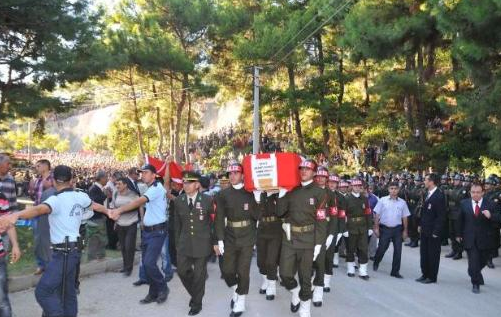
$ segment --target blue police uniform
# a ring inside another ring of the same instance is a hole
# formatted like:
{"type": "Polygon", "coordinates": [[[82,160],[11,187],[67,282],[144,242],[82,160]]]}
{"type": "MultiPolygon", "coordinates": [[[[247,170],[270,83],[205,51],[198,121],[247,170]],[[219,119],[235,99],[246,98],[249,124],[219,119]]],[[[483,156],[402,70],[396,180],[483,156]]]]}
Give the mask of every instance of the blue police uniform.
{"type": "Polygon", "coordinates": [[[70,317],[77,316],[78,311],[76,290],[75,285],[75,279],[77,266],[80,261],[81,254],[79,246],[79,230],[82,220],[87,219],[92,215],[92,210],[90,209],[92,202],[88,195],[85,193],[68,188],[59,192],[42,202],[49,207],[51,211],[48,218],[50,226],[50,234],[53,251],[52,258],[45,270],[35,290],[35,295],[37,300],[44,312],[44,316],[59,316],[70,317]],[[65,299],[61,298],[63,279],[65,282],[65,299]],[[64,257],[67,256],[67,261],[66,272],[64,269],[64,257]],[[66,245],[66,237],[68,237],[68,244],[66,245]],[[65,278],[62,274],[66,274],[65,278]]]}
{"type": "Polygon", "coordinates": [[[149,285],[148,297],[155,299],[160,294],[168,292],[168,288],[163,275],[157,265],[157,261],[160,255],[167,233],[167,213],[166,215],[167,206],[166,189],[156,180],[143,195],[147,200],[145,207],[145,213],[143,222],[144,226],[142,237],[142,261],[147,281],[149,285]]]}

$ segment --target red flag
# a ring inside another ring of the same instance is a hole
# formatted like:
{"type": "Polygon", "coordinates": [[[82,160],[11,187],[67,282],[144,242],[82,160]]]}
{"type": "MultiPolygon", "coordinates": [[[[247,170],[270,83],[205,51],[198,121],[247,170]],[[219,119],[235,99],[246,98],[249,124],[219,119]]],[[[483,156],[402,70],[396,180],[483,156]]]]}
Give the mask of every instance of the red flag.
{"type": "MultiPolygon", "coordinates": [[[[157,173],[160,177],[164,177],[167,164],[163,161],[159,159],[150,156],[146,156],[146,163],[152,165],[156,168],[157,172],[157,173]]],[[[169,163],[169,168],[170,178],[176,181],[181,181],[182,179],[182,170],[181,166],[180,166],[174,162],[169,163]]]]}

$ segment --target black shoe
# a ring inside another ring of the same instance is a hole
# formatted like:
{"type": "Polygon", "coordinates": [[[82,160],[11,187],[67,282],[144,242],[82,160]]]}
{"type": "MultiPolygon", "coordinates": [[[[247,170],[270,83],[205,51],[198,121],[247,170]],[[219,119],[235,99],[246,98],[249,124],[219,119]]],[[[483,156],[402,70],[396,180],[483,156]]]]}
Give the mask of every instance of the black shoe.
{"type": "Polygon", "coordinates": [[[415,248],[419,247],[419,245],[417,241],[413,242],[412,242],[410,246],[411,248],[415,248]]]}
{"type": "Polygon", "coordinates": [[[230,314],[230,317],[239,317],[244,313],[242,312],[233,312],[233,310],[230,314]]]}
{"type": "Polygon", "coordinates": [[[140,300],[140,303],[143,304],[147,304],[151,303],[156,302],[157,298],[157,297],[152,296],[148,294],[144,299],[140,300]]]}
{"type": "Polygon", "coordinates": [[[414,281],[419,282],[421,283],[425,281],[426,280],[428,279],[424,276],[422,276],[414,281]]]}
{"type": "Polygon", "coordinates": [[[275,299],[275,295],[266,295],[266,300],[269,300],[270,301],[275,299]]]}
{"type": "Polygon", "coordinates": [[[266,289],[260,289],[259,292],[259,294],[264,295],[262,294],[266,294],[266,289]]]}
{"type": "Polygon", "coordinates": [[[367,275],[363,276],[360,276],[360,278],[366,281],[368,281],[370,277],[367,275]]]}
{"type": "Polygon", "coordinates": [[[390,274],[391,276],[399,279],[403,279],[403,276],[399,274],[401,273],[396,273],[394,274],[390,274]]]}
{"type": "Polygon", "coordinates": [[[329,293],[330,291],[330,287],[324,287],[323,290],[325,293],[329,293]]]}
{"type": "Polygon", "coordinates": [[[348,275],[347,273],[348,277],[355,277],[355,274],[353,273],[348,273],[348,275]]]}
{"type": "Polygon", "coordinates": [[[118,272],[121,273],[125,273],[127,270],[123,268],[118,272]]]}
{"type": "Polygon", "coordinates": [[[491,269],[494,269],[495,267],[492,261],[492,259],[489,259],[487,262],[487,267],[491,269]]]}
{"type": "Polygon", "coordinates": [[[200,313],[202,309],[201,307],[196,307],[198,308],[191,308],[188,314],[189,316],[193,316],[198,314],[200,313]]]}
{"type": "Polygon", "coordinates": [[[156,300],[158,304],[164,303],[167,299],[170,291],[168,287],[166,290],[166,291],[159,293],[158,297],[157,295],[157,300],[156,300]]]}
{"type": "Polygon", "coordinates": [[[426,284],[430,284],[435,283],[438,281],[430,279],[428,279],[428,278],[421,283],[426,284]]]}
{"type": "Polygon", "coordinates": [[[410,247],[413,243],[411,240],[410,242],[403,244],[406,246],[410,247]]]}
{"type": "Polygon", "coordinates": [[[447,258],[452,258],[456,256],[456,252],[455,251],[451,251],[451,252],[444,256],[447,258]]]}
{"type": "Polygon", "coordinates": [[[379,266],[379,263],[375,261],[373,264],[373,271],[377,271],[379,266]]]}
{"type": "Polygon", "coordinates": [[[300,306],[300,303],[296,304],[298,305],[293,305],[291,302],[290,308],[291,312],[295,313],[299,310],[300,306]]]}
{"type": "Polygon", "coordinates": [[[480,292],[480,290],[479,285],[475,284],[474,286],[473,284],[472,291],[474,294],[479,294],[480,292]]]}
{"type": "Polygon", "coordinates": [[[456,254],[453,258],[453,260],[457,260],[462,259],[462,253],[456,253],[456,254]]]}
{"type": "Polygon", "coordinates": [[[313,302],[313,306],[316,307],[321,307],[322,306],[322,302],[313,302]]]}
{"type": "Polygon", "coordinates": [[[133,283],[134,286],[139,286],[149,284],[145,281],[139,280],[133,283]]]}
{"type": "Polygon", "coordinates": [[[339,266],[340,265],[334,264],[333,263],[333,268],[338,268],[339,266]]]}

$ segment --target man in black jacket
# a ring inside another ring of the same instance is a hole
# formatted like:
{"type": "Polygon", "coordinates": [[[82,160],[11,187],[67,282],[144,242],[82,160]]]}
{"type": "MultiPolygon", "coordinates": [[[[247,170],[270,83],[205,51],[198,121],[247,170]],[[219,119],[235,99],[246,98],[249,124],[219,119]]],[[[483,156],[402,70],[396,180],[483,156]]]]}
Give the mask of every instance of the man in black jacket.
{"type": "Polygon", "coordinates": [[[417,228],[420,233],[421,244],[420,246],[421,266],[422,276],[415,281],[425,284],[436,283],[439,267],[441,247],[441,239],[446,219],[446,199],[444,194],[437,186],[441,180],[437,174],[432,173],[425,176],[425,186],[428,190],[426,198],[424,202],[420,220],[420,226],[417,228]]]}
{"type": "MultiPolygon", "coordinates": [[[[86,227],[87,227],[88,251],[88,260],[102,260],[105,256],[105,248],[107,243],[106,222],[106,216],[100,213],[95,213],[88,221],[86,227]]],[[[106,205],[107,197],[104,191],[104,187],[107,182],[107,177],[104,171],[98,171],[95,178],[95,182],[89,189],[89,196],[93,202],[102,205],[106,205]]]]}
{"type": "Polygon", "coordinates": [[[484,280],[481,271],[485,266],[492,251],[496,246],[494,223],[499,223],[501,219],[499,208],[494,202],[484,198],[484,187],[480,184],[474,184],[471,188],[471,198],[465,199],[461,201],[459,219],[458,217],[456,232],[458,233],[457,240],[459,243],[463,242],[468,255],[468,273],[471,279],[473,293],[478,294],[480,291],[479,287],[484,284],[484,280]]]}

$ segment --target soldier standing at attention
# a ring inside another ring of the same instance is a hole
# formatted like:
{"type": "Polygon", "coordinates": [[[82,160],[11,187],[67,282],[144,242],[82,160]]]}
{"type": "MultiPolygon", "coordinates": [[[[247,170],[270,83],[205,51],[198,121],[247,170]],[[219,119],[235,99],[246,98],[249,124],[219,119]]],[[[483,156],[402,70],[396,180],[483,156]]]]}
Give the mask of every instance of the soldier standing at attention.
{"type": "Polygon", "coordinates": [[[264,192],[255,197],[261,209],[257,234],[257,241],[256,245],[257,251],[257,264],[261,275],[263,279],[263,283],[260,289],[260,294],[266,294],[266,300],[273,300],[276,295],[276,284],[282,239],[281,219],[277,217],[277,206],[278,194],[272,194],[264,192]]]}
{"type": "Polygon", "coordinates": [[[227,169],[231,185],[232,186],[221,191],[217,197],[216,208],[216,221],[215,225],[218,242],[216,252],[223,255],[223,264],[222,266],[223,276],[227,285],[233,289],[233,294],[231,302],[232,311],[230,316],[235,317],[241,316],[245,309],[245,300],[249,290],[250,270],[253,248],[256,242],[256,222],[259,216],[259,209],[255,201],[253,194],[248,192],[244,189],[243,178],[243,168],[241,164],[233,163],[227,169]]]}
{"type": "Polygon", "coordinates": [[[280,260],[280,275],[284,285],[292,293],[291,308],[292,313],[299,311],[299,317],[309,317],[312,294],[312,286],[311,279],[314,262],[320,253],[322,246],[326,241],[328,225],[325,206],[328,196],[326,192],[315,184],[313,180],[315,175],[316,163],[312,160],[305,160],[299,164],[301,185],[284,195],[279,195],[277,216],[285,218],[283,226],[284,232],[280,260]],[[296,272],[299,277],[299,285],[295,278],[296,272]]]}
{"type": "Polygon", "coordinates": [[[372,229],[372,214],[368,204],[367,198],[361,194],[363,189],[362,182],[361,180],[356,179],[352,181],[352,192],[345,197],[345,206],[347,221],[347,228],[349,237],[348,242],[346,259],[347,265],[347,273],[349,277],[355,277],[355,253],[357,254],[360,266],[359,276],[364,280],[368,280],[369,278],[367,271],[368,255],[368,242],[367,235],[372,229]]]}
{"type": "Polygon", "coordinates": [[[205,194],[199,193],[200,183],[200,174],[188,170],[183,173],[183,185],[184,193],[175,199],[173,205],[175,216],[175,221],[174,230],[176,238],[177,260],[178,265],[177,268],[180,279],[191,297],[189,305],[190,309],[188,315],[193,316],[199,314],[202,309],[202,301],[205,291],[205,285],[207,274],[207,261],[213,250],[213,246],[217,245],[216,239],[213,235],[212,224],[215,216],[214,209],[211,197],[205,194]]]}
{"type": "Polygon", "coordinates": [[[447,192],[448,198],[448,204],[449,210],[448,217],[448,221],[449,229],[448,227],[449,238],[451,242],[451,252],[444,257],[448,258],[452,258],[454,260],[458,260],[462,258],[463,248],[462,243],[456,240],[458,233],[456,232],[457,224],[458,219],[461,211],[460,208],[460,204],[462,200],[470,197],[466,188],[462,186],[462,182],[464,179],[463,175],[458,174],[454,176],[453,185],[447,192]]]}

